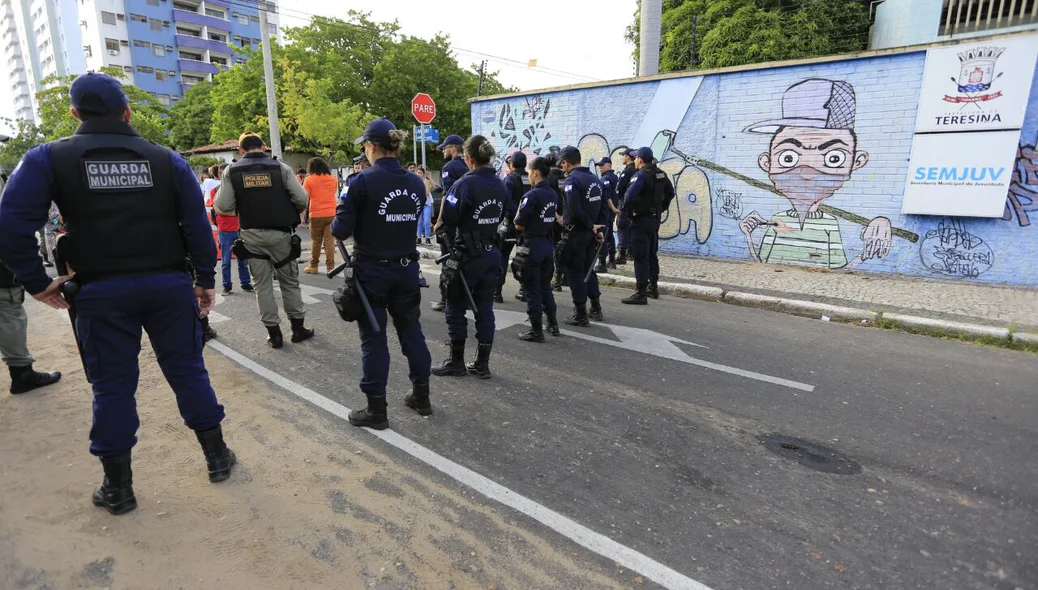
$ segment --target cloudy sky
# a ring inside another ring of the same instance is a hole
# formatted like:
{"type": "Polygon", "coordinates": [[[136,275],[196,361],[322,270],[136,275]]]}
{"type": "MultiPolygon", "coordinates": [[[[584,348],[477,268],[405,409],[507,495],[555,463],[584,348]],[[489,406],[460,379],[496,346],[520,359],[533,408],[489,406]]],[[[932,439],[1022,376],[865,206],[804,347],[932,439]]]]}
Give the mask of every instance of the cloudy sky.
{"type": "MultiPolygon", "coordinates": [[[[310,0],[279,0],[282,26],[299,26],[309,21],[309,15],[319,11],[324,15],[345,17],[350,9],[372,12],[372,19],[384,21],[398,20],[405,34],[428,38],[440,31],[449,35],[460,63],[465,66],[488,59],[490,71],[496,71],[503,84],[525,90],[628,77],[634,74],[632,47],[623,41],[624,28],[631,22],[637,0],[600,0],[594,3],[576,2],[555,2],[544,5],[526,3],[486,2],[486,9],[455,2],[421,2],[417,0],[382,0],[375,2],[356,0],[339,0],[317,3],[310,0]],[[537,60],[537,68],[528,67],[529,60],[537,60]],[[550,5],[550,12],[536,7],[550,5]]],[[[7,86],[0,83],[0,117],[10,117],[13,110],[13,99],[7,86]]],[[[9,74],[0,63],[0,76],[7,80],[9,74]]],[[[0,124],[0,133],[8,129],[0,124]]]]}

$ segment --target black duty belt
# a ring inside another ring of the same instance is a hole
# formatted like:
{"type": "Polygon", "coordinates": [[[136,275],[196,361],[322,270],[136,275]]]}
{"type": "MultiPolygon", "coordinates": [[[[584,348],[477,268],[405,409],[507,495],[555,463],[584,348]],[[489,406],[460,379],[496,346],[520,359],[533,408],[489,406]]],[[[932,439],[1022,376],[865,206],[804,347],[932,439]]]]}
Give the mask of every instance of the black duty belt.
{"type": "Polygon", "coordinates": [[[379,259],[363,256],[357,256],[360,260],[380,266],[388,267],[397,264],[404,267],[408,266],[412,263],[420,260],[420,256],[417,251],[414,253],[397,258],[379,259]]]}

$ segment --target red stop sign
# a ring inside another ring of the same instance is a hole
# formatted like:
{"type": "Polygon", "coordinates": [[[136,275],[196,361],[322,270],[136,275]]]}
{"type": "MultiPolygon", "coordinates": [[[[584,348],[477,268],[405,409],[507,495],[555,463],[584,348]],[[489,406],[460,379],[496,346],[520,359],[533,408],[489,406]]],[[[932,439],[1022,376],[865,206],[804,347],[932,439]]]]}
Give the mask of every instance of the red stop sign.
{"type": "Polygon", "coordinates": [[[431,96],[424,93],[419,93],[413,98],[411,107],[413,116],[421,124],[428,124],[432,122],[436,114],[436,106],[431,96]]]}

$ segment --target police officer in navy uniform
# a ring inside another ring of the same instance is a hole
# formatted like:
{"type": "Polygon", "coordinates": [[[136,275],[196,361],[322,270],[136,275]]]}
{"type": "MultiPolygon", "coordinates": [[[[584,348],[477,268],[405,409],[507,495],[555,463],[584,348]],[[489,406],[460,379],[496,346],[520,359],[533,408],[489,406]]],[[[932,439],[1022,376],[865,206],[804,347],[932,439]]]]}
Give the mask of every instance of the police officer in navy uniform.
{"type": "MultiPolygon", "coordinates": [[[[442,152],[445,163],[441,173],[442,194],[446,196],[456,182],[470,171],[461,153],[464,141],[460,136],[451,134],[436,148],[442,152]]],[[[442,274],[439,280],[440,299],[432,304],[432,310],[437,311],[444,311],[446,303],[446,286],[442,274]]],[[[442,203],[433,229],[439,234],[438,228],[443,225],[443,207],[442,203]]],[[[440,245],[441,255],[448,252],[447,245],[443,242],[444,238],[438,235],[438,241],[440,245]]]]}
{"type": "MultiPolygon", "coordinates": [[[[563,216],[566,204],[562,192],[562,184],[565,178],[565,173],[560,167],[558,153],[551,152],[543,157],[550,168],[547,180],[552,190],[556,192],[558,199],[557,214],[563,216]]],[[[559,247],[559,243],[563,236],[563,231],[555,231],[554,239],[556,248],[554,256],[555,268],[555,276],[552,287],[555,292],[562,292],[562,286],[566,281],[566,262],[559,247]]]]}
{"type": "Polygon", "coordinates": [[[363,136],[358,140],[372,165],[354,179],[338,205],[331,232],[339,240],[354,239],[355,278],[367,295],[380,328],[376,332],[365,316],[358,323],[361,338],[363,374],[359,386],[367,398],[367,408],[349,413],[350,424],[382,430],[388,427],[386,392],[390,359],[386,336],[387,312],[392,319],[402,351],[408,361],[412,393],[405,397],[405,404],[423,416],[432,414],[429,393],[431,358],[419,320],[420,312],[419,258],[414,242],[419,217],[425,204],[425,185],[421,179],[401,166],[398,155],[407,133],[399,130],[387,118],[368,122],[363,136]]]}
{"type": "Polygon", "coordinates": [[[503,217],[507,191],[492,165],[495,150],[488,140],[480,135],[474,135],[465,142],[463,148],[464,160],[471,171],[453,185],[445,197],[441,209],[441,216],[452,242],[458,265],[457,272],[464,275],[475,303],[476,333],[478,346],[476,361],[466,366],[464,360],[467,331],[466,310],[469,304],[460,276],[452,278],[447,285],[446,318],[449,336],[448,357],[433,373],[439,376],[462,376],[469,372],[485,380],[491,377],[489,363],[495,331],[495,319],[493,307],[493,295],[500,271],[501,255],[496,243],[497,229],[503,217]]]}
{"type": "Polygon", "coordinates": [[[203,343],[199,311],[209,312],[215,300],[215,246],[199,185],[187,163],[177,154],[141,138],[130,124],[132,113],[120,83],[110,76],[90,73],[78,77],[70,87],[72,115],[82,122],[74,136],[33,148],[25,155],[0,201],[0,256],[32,297],[57,309],[69,308],[60,291],[69,277],[48,278],[38,252],[34,231],[43,225],[52,201],[60,207],[67,229],[61,253],[75,273],[73,280],[80,287],[74,301],[85,369],[92,379],[94,397],[90,452],[100,458],[106,476],[93,495],[93,503],[117,515],[133,510],[137,505],[132,486],[131,454],[139,424],[135,403],[142,329],[147,332],[164,375],[176,396],[183,420],[197,435],[207,460],[210,482],[228,479],[236,458],[224,443],[220,424],[225,414],[211,386],[202,355],[203,343]],[[189,257],[195,271],[194,284],[184,262],[189,257]]]}
{"type": "Polygon", "coordinates": [[[551,285],[554,252],[553,235],[557,226],[557,208],[558,198],[547,179],[550,169],[544,158],[538,157],[531,162],[529,168],[529,181],[535,185],[521,200],[514,223],[516,230],[522,233],[524,244],[531,251],[521,272],[523,291],[526,295],[527,309],[531,329],[519,335],[520,340],[543,343],[543,313],[547,315],[549,333],[558,337],[560,332],[557,320],[557,309],[551,285]]]}
{"type": "Polygon", "coordinates": [[[562,223],[569,235],[564,256],[566,260],[568,278],[574,305],[574,315],[564,323],[584,328],[590,325],[589,319],[604,321],[597,274],[593,270],[585,284],[585,277],[594,264],[597,245],[605,240],[600,230],[604,230],[605,218],[605,208],[602,203],[603,189],[601,182],[586,166],[581,166],[581,155],[579,149],[568,145],[560,153],[560,164],[567,175],[562,187],[565,204],[562,223]],[[590,315],[586,306],[589,299],[591,304],[590,315]]]}
{"type": "Polygon", "coordinates": [[[613,227],[616,215],[619,211],[617,204],[616,190],[617,176],[612,170],[612,162],[610,157],[604,157],[595,164],[599,171],[599,177],[603,187],[603,205],[606,209],[605,245],[599,255],[599,262],[595,272],[607,273],[607,257],[609,262],[608,268],[616,269],[616,248],[613,233],[613,227]]]}
{"type": "Polygon", "coordinates": [[[634,260],[636,283],[636,293],[621,301],[626,304],[645,305],[649,296],[657,300],[659,296],[657,283],[659,275],[658,250],[658,237],[661,218],[675,196],[675,189],[667,175],[655,165],[651,148],[641,147],[635,154],[638,171],[634,176],[624,199],[624,212],[630,220],[630,237],[634,260]]]}
{"type": "MultiPolygon", "coordinates": [[[[515,245],[516,233],[514,228],[517,209],[523,197],[531,189],[531,182],[526,170],[527,160],[526,155],[521,152],[515,152],[506,158],[506,164],[509,168],[509,174],[505,177],[504,182],[507,192],[507,199],[505,205],[505,217],[502,223],[499,233],[502,243],[501,247],[502,259],[501,272],[498,285],[495,291],[494,300],[498,303],[503,303],[503,288],[508,272],[509,259],[515,245]]],[[[515,297],[523,301],[523,292],[520,285],[520,291],[515,297]]]]}
{"type": "Polygon", "coordinates": [[[616,223],[619,240],[619,254],[616,265],[626,265],[628,261],[628,254],[630,246],[629,220],[624,212],[623,202],[630,184],[637,170],[634,160],[635,149],[628,149],[624,151],[623,160],[624,168],[617,177],[615,195],[618,201],[616,205],[620,210],[616,223]]]}
{"type": "Polygon", "coordinates": [[[239,149],[244,156],[226,169],[213,206],[219,215],[237,211],[240,223],[240,238],[249,252],[258,256],[248,259],[262,322],[268,331],[268,344],[277,350],[284,346],[273,282],[275,275],[282,295],[282,301],[291,326],[291,341],[298,344],[315,336],[314,329],[305,327],[305,313],[299,281],[298,259],[300,243],[294,229],[308,203],[308,196],[291,167],[267,154],[263,140],[254,133],[243,133],[239,139],[239,149]]]}

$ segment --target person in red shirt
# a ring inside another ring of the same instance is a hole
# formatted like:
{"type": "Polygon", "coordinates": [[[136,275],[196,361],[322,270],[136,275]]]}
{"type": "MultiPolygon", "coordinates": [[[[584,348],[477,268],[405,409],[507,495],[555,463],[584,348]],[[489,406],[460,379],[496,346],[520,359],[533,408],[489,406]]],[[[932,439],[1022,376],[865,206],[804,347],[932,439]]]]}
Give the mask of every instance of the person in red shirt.
{"type": "MultiPolygon", "coordinates": [[[[219,243],[222,262],[223,294],[228,295],[232,293],[232,246],[239,236],[240,225],[237,215],[225,215],[217,214],[215,217],[218,230],[219,243]]],[[[245,259],[237,259],[241,289],[252,293],[251,276],[245,259]]],[[[227,164],[211,166],[210,173],[216,179],[220,179],[227,164]]],[[[219,186],[206,195],[207,206],[211,208],[219,186]]]]}

